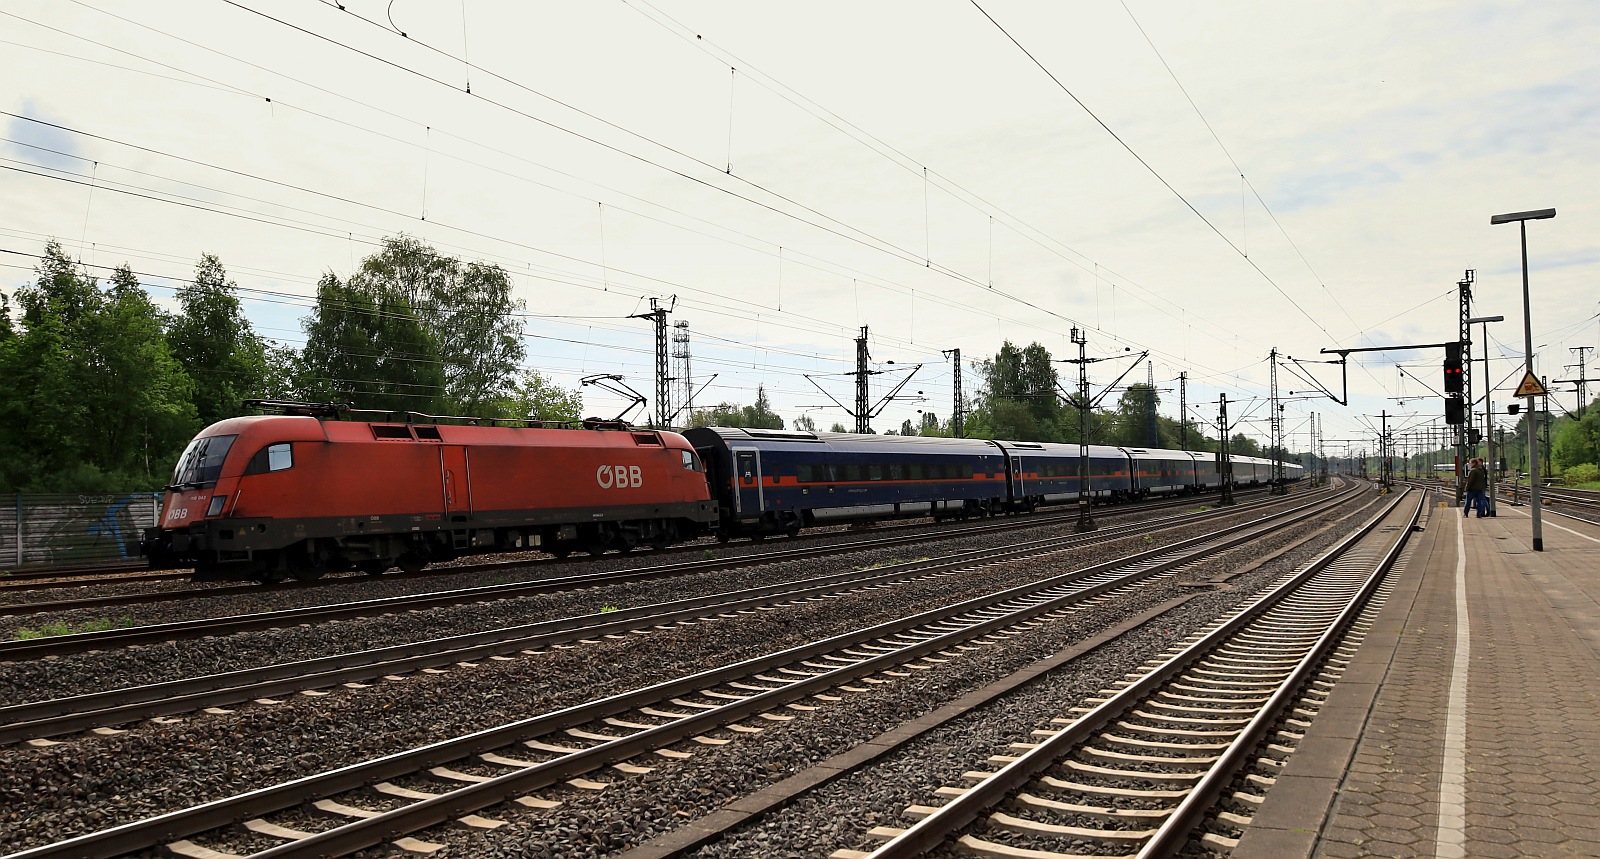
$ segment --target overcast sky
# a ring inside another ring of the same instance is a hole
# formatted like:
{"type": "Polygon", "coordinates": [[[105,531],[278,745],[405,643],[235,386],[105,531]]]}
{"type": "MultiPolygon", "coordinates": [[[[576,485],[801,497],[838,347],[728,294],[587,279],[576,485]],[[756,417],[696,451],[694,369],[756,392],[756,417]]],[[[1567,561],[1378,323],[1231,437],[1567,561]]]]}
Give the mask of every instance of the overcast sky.
{"type": "MultiPolygon", "coordinates": [[[[952,373],[942,349],[980,360],[1008,339],[1071,357],[1070,328],[1086,328],[1091,357],[1150,353],[1165,415],[1178,414],[1178,373],[1187,371],[1192,417],[1214,417],[1218,393],[1243,402],[1266,395],[1269,349],[1312,360],[1325,348],[1437,342],[1455,338],[1456,282],[1475,269],[1476,314],[1508,317],[1490,329],[1490,374],[1502,403],[1520,378],[1523,338],[1517,227],[1488,225],[1490,214],[1557,207],[1557,219],[1529,223],[1533,330],[1539,372],[1575,379],[1576,346],[1599,346],[1600,5],[1588,0],[1536,3],[1024,2],[1020,0],[778,3],[602,0],[580,3],[389,0],[236,0],[0,0],[0,160],[0,249],[34,255],[54,236],[91,266],[131,265],[163,303],[204,251],[221,256],[259,332],[295,347],[320,274],[347,273],[386,235],[409,232],[445,252],[503,264],[525,304],[528,363],[569,386],[588,373],[619,373],[647,396],[654,390],[651,328],[629,316],[676,295],[674,319],[690,323],[695,385],[718,374],[696,403],[750,402],[761,384],[782,416],[852,423],[804,374],[849,404],[857,329],[870,325],[876,399],[918,362],[922,370],[873,423],[889,430],[924,409],[949,417],[952,373]]],[[[1328,439],[1367,439],[1385,408],[1402,429],[1437,420],[1439,350],[1352,355],[1349,408],[1324,399],[1288,402],[1291,448],[1313,410],[1324,416],[1328,439]]],[[[33,257],[0,253],[0,282],[8,292],[32,280],[33,257]]],[[[586,412],[609,416],[622,404],[587,388],[586,412]]],[[[1109,384],[1127,361],[1094,364],[1095,385],[1109,384]]],[[[1338,367],[1310,367],[1338,393],[1338,367]]],[[[1283,368],[1284,392],[1310,388],[1283,368]]]]}

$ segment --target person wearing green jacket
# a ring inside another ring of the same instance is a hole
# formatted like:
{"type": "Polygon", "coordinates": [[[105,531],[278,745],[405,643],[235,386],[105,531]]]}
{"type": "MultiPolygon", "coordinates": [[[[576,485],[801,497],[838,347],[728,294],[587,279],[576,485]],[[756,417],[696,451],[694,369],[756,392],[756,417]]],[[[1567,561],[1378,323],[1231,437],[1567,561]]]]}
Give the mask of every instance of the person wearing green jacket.
{"type": "Polygon", "coordinates": [[[1463,516],[1467,516],[1472,510],[1477,509],[1477,518],[1485,518],[1488,513],[1488,502],[1487,498],[1488,478],[1487,472],[1482,459],[1474,458],[1470,461],[1470,466],[1465,485],[1465,502],[1463,516]]]}

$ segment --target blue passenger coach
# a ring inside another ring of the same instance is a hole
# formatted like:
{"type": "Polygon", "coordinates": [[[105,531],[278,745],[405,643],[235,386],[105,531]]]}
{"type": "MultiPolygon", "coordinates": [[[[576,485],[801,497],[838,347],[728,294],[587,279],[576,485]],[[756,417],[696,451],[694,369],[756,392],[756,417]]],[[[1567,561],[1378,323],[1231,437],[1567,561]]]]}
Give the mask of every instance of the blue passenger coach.
{"type": "MultiPolygon", "coordinates": [[[[718,538],[797,533],[802,527],[831,522],[929,516],[937,519],[1033,510],[1043,504],[1077,501],[1081,490],[1079,445],[1071,444],[711,427],[697,427],[683,433],[705,462],[711,491],[719,509],[718,538]]],[[[1101,503],[1206,491],[1220,485],[1214,453],[1089,445],[1087,495],[1101,503]]],[[[1270,480],[1271,464],[1267,459],[1233,456],[1234,484],[1245,485],[1270,480]]],[[[1301,467],[1286,463],[1286,480],[1300,479],[1301,467]]]]}
{"type": "Polygon", "coordinates": [[[908,516],[959,517],[993,514],[1005,508],[1007,477],[1004,454],[997,444],[983,440],[888,436],[698,426],[683,433],[706,463],[713,494],[722,510],[724,524],[718,537],[795,533],[803,526],[840,521],[908,516]]]}

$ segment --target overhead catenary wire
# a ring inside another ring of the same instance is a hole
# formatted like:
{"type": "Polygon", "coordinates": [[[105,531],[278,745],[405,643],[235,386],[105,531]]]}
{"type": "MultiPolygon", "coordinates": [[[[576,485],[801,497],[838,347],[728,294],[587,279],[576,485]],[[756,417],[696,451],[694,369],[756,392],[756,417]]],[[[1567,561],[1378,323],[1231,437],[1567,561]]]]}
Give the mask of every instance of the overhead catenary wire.
{"type": "MultiPolygon", "coordinates": [[[[625,4],[692,47],[720,62],[736,62],[746,73],[746,78],[754,81],[773,94],[817,118],[846,136],[916,177],[941,189],[988,219],[990,252],[985,283],[993,289],[993,221],[997,217],[1019,236],[1075,267],[1098,278],[1100,269],[1105,268],[1108,275],[1142,293],[1140,300],[1152,309],[1176,320],[1158,301],[1187,314],[1188,310],[1175,302],[1098,262],[966,187],[816,102],[690,27],[678,19],[643,0],[622,0],[625,4]]],[[[1201,314],[1195,318],[1232,337],[1235,332],[1201,314]]],[[[1246,339],[1264,350],[1266,345],[1246,339]]],[[[1207,336],[1220,340],[1208,331],[1207,336]]]]}
{"type": "MultiPolygon", "coordinates": [[[[112,15],[112,17],[116,17],[120,20],[126,21],[137,26],[145,27],[147,29],[151,29],[138,22],[128,21],[128,19],[122,18],[119,16],[112,15]]],[[[315,87],[315,85],[309,84],[305,85],[312,86],[324,92],[331,92],[329,93],[342,98],[348,98],[332,92],[321,87],[315,87]]],[[[1015,324],[1020,324],[1027,325],[1030,327],[1040,327],[1036,323],[1032,323],[1024,321],[1022,322],[1018,322],[1015,324]]],[[[263,67],[253,64],[248,64],[258,68],[262,68],[265,70],[273,73],[282,76],[281,73],[274,71],[276,70],[265,69],[263,67]]],[[[85,8],[95,9],[95,7],[89,5],[84,3],[80,2],[80,0],[73,0],[80,5],[87,7],[85,8]]],[[[200,45],[195,46],[203,49],[215,52],[214,50],[206,46],[200,45]]],[[[1245,380],[1241,379],[1237,379],[1233,381],[1241,382],[1245,384],[1253,384],[1245,380]]],[[[951,304],[943,299],[939,299],[939,302],[943,304],[951,304]]],[[[1056,315],[1064,321],[1072,322],[1072,320],[1056,315]]],[[[1029,303],[1024,301],[1023,303],[1027,304],[1033,307],[1038,307],[1029,303]]],[[[184,41],[190,44],[196,44],[183,39],[179,41],[184,41]]],[[[991,315],[998,319],[1002,319],[1005,317],[994,316],[992,313],[991,315]]],[[[309,112],[313,115],[321,115],[314,112],[309,112]]],[[[868,282],[876,282],[878,279],[873,279],[868,282]]],[[[1122,338],[1116,338],[1116,335],[1112,334],[1113,338],[1118,339],[1122,338]]],[[[325,116],[322,118],[328,119],[332,119],[325,116]]],[[[154,32],[165,33],[158,30],[154,32]]],[[[493,150],[491,147],[491,151],[500,151],[498,150],[493,150]]],[[[970,305],[961,305],[964,306],[970,307],[970,305]]],[[[287,79],[294,80],[293,78],[289,78],[287,79]]],[[[97,11],[104,11],[102,10],[96,10],[97,11]]],[[[111,13],[104,13],[107,14],[113,14],[111,13]]],[[[651,204],[654,205],[660,205],[658,204],[651,204]]],[[[299,83],[305,83],[304,81],[299,83]]],[[[1045,330],[1042,327],[1041,330],[1045,330]]],[[[176,36],[172,38],[177,38],[176,36]]],[[[339,121],[335,119],[334,121],[339,121]]],[[[1204,369],[1209,369],[1208,367],[1204,369]]],[[[678,214],[682,214],[681,212],[678,214]]],[[[280,102],[281,104],[281,99],[280,102]]],[[[392,115],[394,114],[389,114],[392,115]]],[[[1158,309],[1160,308],[1155,308],[1158,309]]]]}
{"type": "MultiPolygon", "coordinates": [[[[744,184],[827,220],[845,229],[870,238],[871,242],[810,221],[748,196],[612,145],[498,101],[488,100],[492,104],[560,131],[576,136],[612,151],[660,168],[696,183],[804,222],[839,236],[897,256],[903,260],[913,262],[917,259],[913,252],[838,220],[772,189],[743,177],[733,177],[744,184]]],[[[473,66],[479,71],[517,88],[593,119],[637,139],[645,141],[726,176],[709,163],[654,139],[618,125],[481,66],[473,66]]],[[[451,84],[404,65],[276,17],[233,0],[222,0],[227,4],[356,53],[405,72],[453,89],[451,84]]],[[[1075,326],[1080,322],[1009,292],[990,289],[1006,298],[1075,326]]],[[[979,280],[942,265],[934,265],[924,256],[924,266],[953,279],[975,286],[985,286],[979,280]]],[[[436,46],[408,37],[408,41],[455,62],[461,59],[436,46]]],[[[340,9],[358,20],[388,32],[393,31],[341,5],[340,9]]],[[[1111,333],[1113,338],[1123,342],[1135,342],[1111,333]]]]}
{"type": "Polygon", "coordinates": [[[1208,218],[1201,212],[1142,156],[1085,104],[1046,66],[975,0],[970,0],[973,6],[1044,73],[1142,166],[1176,197],[1215,234],[1237,254],[1303,316],[1332,340],[1333,336],[1314,316],[1292,299],[1282,287],[1252,260],[1208,218]]]}
{"type": "Polygon", "coordinates": [[[341,235],[342,235],[342,234],[341,233],[341,235]]]}

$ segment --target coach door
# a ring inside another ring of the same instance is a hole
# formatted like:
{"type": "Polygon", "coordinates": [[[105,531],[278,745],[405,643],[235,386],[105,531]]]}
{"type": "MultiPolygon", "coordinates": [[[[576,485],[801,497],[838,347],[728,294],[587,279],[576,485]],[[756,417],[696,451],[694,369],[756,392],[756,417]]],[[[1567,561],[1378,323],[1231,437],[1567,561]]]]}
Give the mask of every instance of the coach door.
{"type": "Polygon", "coordinates": [[[744,516],[757,516],[764,508],[760,454],[759,450],[749,449],[736,449],[734,453],[735,459],[735,472],[733,476],[736,512],[744,516]]]}
{"type": "Polygon", "coordinates": [[[1020,456],[1010,456],[1010,472],[1012,495],[1013,500],[1020,502],[1026,495],[1022,460],[1020,456]]]}
{"type": "Polygon", "coordinates": [[[464,521],[472,515],[472,502],[467,447],[446,445],[440,447],[442,500],[445,513],[451,520],[464,521]]]}

